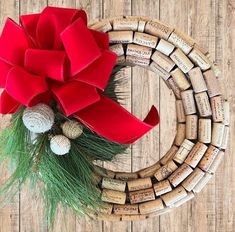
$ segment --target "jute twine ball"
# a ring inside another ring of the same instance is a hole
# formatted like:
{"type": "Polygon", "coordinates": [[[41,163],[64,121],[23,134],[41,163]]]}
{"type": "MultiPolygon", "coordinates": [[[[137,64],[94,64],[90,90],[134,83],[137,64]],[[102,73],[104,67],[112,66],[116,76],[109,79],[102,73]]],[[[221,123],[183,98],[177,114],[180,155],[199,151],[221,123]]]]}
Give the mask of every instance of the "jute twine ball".
{"type": "Polygon", "coordinates": [[[79,137],[83,132],[83,128],[81,124],[77,121],[73,120],[69,121],[67,121],[61,125],[61,126],[63,133],[67,138],[71,139],[75,139],[79,137]]]}
{"type": "Polygon", "coordinates": [[[50,130],[52,127],[54,123],[55,116],[53,111],[48,105],[41,103],[38,104],[32,107],[26,108],[23,113],[23,122],[27,129],[32,132],[37,133],[43,133],[50,130]]]}
{"type": "Polygon", "coordinates": [[[51,138],[50,143],[50,147],[53,153],[57,155],[63,155],[67,154],[70,150],[71,146],[70,140],[66,137],[63,135],[55,135],[55,136],[51,138]]]}

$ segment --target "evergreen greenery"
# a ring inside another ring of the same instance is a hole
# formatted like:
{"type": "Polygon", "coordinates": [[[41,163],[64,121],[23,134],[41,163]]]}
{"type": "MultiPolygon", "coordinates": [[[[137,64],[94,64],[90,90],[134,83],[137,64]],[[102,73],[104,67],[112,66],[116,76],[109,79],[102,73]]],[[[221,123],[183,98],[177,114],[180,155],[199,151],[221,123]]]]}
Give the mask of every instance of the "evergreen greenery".
{"type": "MultiPolygon", "coordinates": [[[[86,128],[84,128],[83,134],[78,138],[71,141],[71,149],[68,155],[59,156],[52,153],[49,147],[49,136],[52,134],[62,133],[59,125],[64,121],[72,118],[66,118],[60,111],[56,112],[56,122],[52,130],[47,133],[41,134],[38,136],[34,144],[32,144],[30,133],[23,124],[22,120],[22,116],[24,108],[22,107],[12,118],[12,127],[3,131],[0,136],[0,149],[1,147],[0,161],[8,160],[14,166],[14,170],[11,176],[0,189],[0,193],[3,197],[1,202],[6,202],[12,199],[16,193],[20,190],[28,178],[33,188],[39,182],[41,194],[44,200],[47,221],[52,225],[59,205],[63,206],[64,209],[70,208],[76,213],[89,216],[90,209],[97,213],[102,207],[102,202],[100,198],[100,191],[94,174],[100,173],[99,169],[93,164],[93,160],[110,161],[118,154],[125,152],[127,146],[112,142],[98,135],[86,128]]],[[[116,101],[121,98],[122,92],[115,92],[115,88],[122,80],[115,79],[115,74],[123,68],[119,66],[114,68],[113,73],[106,89],[105,94],[116,101]]]]}

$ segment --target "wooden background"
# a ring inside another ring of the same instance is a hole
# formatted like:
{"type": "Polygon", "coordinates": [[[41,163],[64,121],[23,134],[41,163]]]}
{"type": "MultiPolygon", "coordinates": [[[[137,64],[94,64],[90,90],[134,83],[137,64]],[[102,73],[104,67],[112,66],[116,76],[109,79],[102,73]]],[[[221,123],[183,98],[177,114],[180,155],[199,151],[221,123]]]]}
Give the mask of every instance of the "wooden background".
{"type": "MultiPolygon", "coordinates": [[[[144,15],[159,19],[186,32],[199,41],[199,43],[211,53],[212,58],[216,60],[222,72],[222,78],[224,78],[226,94],[231,104],[232,117],[231,118],[230,145],[225,158],[214,177],[207,186],[195,199],[170,213],[156,218],[138,222],[102,222],[88,221],[75,217],[68,213],[65,218],[59,212],[54,231],[58,232],[74,232],[79,231],[106,232],[139,232],[143,231],[166,232],[180,231],[193,232],[219,231],[230,232],[235,231],[235,157],[233,153],[235,149],[234,139],[235,135],[234,121],[235,103],[235,81],[234,77],[235,69],[235,0],[229,0],[127,0],[26,0],[0,0],[0,26],[2,27],[8,15],[17,21],[19,14],[38,12],[48,5],[83,8],[88,12],[90,21],[96,18],[105,18],[117,15],[144,15]]],[[[135,170],[148,166],[162,157],[172,143],[175,132],[175,114],[174,97],[161,80],[154,74],[140,68],[127,68],[125,73],[129,80],[126,89],[128,96],[125,106],[137,116],[143,118],[152,104],[156,105],[159,109],[161,120],[160,125],[133,146],[128,155],[119,156],[119,164],[104,164],[115,169],[128,171],[135,170]]],[[[36,196],[31,197],[26,187],[7,208],[0,208],[0,232],[26,232],[49,231],[44,224],[41,203],[36,196]]],[[[9,174],[3,166],[0,173],[0,184],[9,174]]],[[[3,123],[3,117],[0,122],[1,127],[3,123]]]]}

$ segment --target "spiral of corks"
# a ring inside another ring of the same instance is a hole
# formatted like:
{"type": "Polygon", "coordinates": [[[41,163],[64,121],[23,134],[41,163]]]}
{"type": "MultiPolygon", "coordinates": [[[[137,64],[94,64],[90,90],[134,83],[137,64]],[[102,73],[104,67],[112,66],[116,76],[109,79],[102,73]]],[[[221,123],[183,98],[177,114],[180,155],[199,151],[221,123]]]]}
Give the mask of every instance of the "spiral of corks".
{"type": "Polygon", "coordinates": [[[101,197],[105,207],[97,214],[92,215],[97,219],[117,221],[132,220],[139,220],[163,214],[195,197],[203,188],[213,176],[223,157],[228,142],[229,128],[229,104],[223,95],[218,77],[219,71],[215,64],[210,60],[208,52],[199,46],[192,38],[176,29],[157,20],[146,17],[132,16],[128,16],[101,20],[91,25],[89,27],[109,34],[110,49],[118,55],[117,64],[122,65],[141,66],[151,70],[163,79],[167,85],[174,93],[176,100],[177,130],[175,139],[169,151],[158,162],[147,168],[133,173],[117,172],[100,168],[100,175],[96,176],[97,182],[101,189],[101,197]]]}

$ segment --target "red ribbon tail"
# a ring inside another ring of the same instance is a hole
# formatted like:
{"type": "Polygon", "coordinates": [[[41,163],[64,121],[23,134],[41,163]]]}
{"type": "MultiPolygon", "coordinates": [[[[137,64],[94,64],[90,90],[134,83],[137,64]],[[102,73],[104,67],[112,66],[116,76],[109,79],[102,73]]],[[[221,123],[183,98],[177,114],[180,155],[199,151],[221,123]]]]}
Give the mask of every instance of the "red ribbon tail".
{"type": "Polygon", "coordinates": [[[140,120],[134,116],[121,106],[115,102],[105,96],[101,95],[100,101],[74,114],[75,118],[76,117],[89,128],[98,134],[114,142],[122,144],[130,144],[134,142],[145,134],[155,126],[159,123],[159,116],[156,108],[153,106],[144,121],[140,120]]]}

